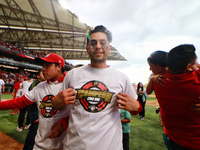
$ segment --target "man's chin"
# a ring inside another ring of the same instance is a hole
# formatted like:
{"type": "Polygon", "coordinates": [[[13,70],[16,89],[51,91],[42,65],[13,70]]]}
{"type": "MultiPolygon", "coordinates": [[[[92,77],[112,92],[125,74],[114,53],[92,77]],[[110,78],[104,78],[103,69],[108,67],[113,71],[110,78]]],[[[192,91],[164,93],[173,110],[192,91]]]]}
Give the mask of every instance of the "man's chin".
{"type": "Polygon", "coordinates": [[[99,58],[95,58],[92,60],[96,63],[101,63],[106,61],[106,59],[99,58]]]}

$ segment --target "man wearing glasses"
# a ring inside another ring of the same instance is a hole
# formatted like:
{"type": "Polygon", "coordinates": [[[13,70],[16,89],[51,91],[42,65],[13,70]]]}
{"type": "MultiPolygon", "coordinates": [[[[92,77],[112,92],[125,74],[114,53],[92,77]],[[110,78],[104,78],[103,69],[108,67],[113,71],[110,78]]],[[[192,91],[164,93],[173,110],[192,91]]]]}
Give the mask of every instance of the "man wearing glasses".
{"type": "Polygon", "coordinates": [[[126,75],[107,65],[106,60],[111,51],[111,47],[110,44],[112,40],[112,34],[103,26],[97,26],[92,30],[90,31],[86,49],[89,56],[91,64],[81,67],[69,71],[64,80],[61,90],[62,90],[53,100],[53,107],[60,109],[67,107],[72,110],[69,119],[69,125],[67,131],[67,135],[64,149],[67,150],[69,149],[78,150],[82,149],[87,150],[95,149],[96,150],[109,150],[113,149],[118,150],[122,150],[122,129],[119,109],[123,109],[129,111],[133,114],[137,114],[141,110],[141,106],[137,100],[137,95],[126,75]]]}

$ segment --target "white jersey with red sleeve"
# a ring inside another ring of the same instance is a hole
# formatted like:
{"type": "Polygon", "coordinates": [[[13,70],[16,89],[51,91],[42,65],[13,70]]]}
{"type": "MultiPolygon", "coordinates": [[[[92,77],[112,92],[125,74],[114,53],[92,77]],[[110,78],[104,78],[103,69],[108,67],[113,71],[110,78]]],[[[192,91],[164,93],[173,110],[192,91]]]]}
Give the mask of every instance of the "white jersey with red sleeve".
{"type": "Polygon", "coordinates": [[[63,82],[62,90],[67,88],[71,88],[75,89],[77,93],[75,102],[72,106],[71,112],[69,120],[69,125],[67,129],[67,137],[66,135],[64,150],[69,150],[122,150],[122,128],[120,119],[120,115],[116,100],[116,95],[120,92],[122,92],[130,95],[137,100],[137,95],[130,82],[126,75],[110,67],[102,69],[93,68],[88,65],[74,69],[68,72],[63,82]]]}
{"type": "Polygon", "coordinates": [[[52,125],[68,115],[70,110],[65,109],[61,110],[56,110],[56,109],[52,107],[52,101],[55,95],[57,95],[62,84],[62,82],[55,81],[55,82],[44,81],[44,82],[38,84],[34,89],[29,92],[25,94],[25,97],[31,101],[36,102],[38,107],[39,121],[39,125],[35,139],[35,141],[34,150],[59,150],[63,148],[63,140],[65,136],[66,132],[63,133],[60,137],[52,139],[49,139],[48,136],[51,132],[51,129],[52,125]]]}

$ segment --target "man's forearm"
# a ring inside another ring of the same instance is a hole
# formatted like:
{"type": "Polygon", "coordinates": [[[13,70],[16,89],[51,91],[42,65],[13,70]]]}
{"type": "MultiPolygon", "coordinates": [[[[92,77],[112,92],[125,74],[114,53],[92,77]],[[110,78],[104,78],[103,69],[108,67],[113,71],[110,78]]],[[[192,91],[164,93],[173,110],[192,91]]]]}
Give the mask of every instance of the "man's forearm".
{"type": "Polygon", "coordinates": [[[128,111],[132,114],[130,115],[136,115],[142,111],[142,106],[138,100],[137,98],[137,101],[139,105],[139,107],[137,111],[128,111]]]}

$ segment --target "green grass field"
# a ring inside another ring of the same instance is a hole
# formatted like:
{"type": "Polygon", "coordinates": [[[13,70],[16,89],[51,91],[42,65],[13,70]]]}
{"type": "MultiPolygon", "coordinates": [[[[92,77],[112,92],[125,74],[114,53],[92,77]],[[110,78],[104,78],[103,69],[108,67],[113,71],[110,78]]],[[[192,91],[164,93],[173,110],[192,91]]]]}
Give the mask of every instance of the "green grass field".
{"type": "MultiPolygon", "coordinates": [[[[158,116],[155,112],[155,106],[147,106],[146,104],[146,116],[143,121],[142,121],[136,117],[138,116],[132,116],[131,119],[130,127],[131,131],[130,136],[130,150],[165,150],[166,148],[164,144],[162,136],[163,128],[163,127],[158,124],[158,116]]],[[[10,114],[12,110],[8,110],[10,111],[0,111],[0,130],[21,143],[24,143],[27,134],[27,130],[22,130],[24,131],[20,133],[16,131],[18,114],[13,116],[10,115],[10,114]]],[[[13,97],[9,94],[3,94],[2,98],[3,98],[9,99],[13,97]]],[[[146,100],[154,100],[156,99],[151,97],[146,100]]]]}

